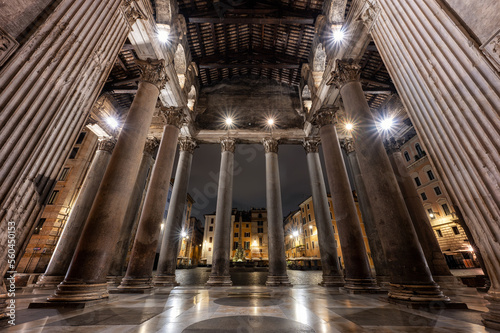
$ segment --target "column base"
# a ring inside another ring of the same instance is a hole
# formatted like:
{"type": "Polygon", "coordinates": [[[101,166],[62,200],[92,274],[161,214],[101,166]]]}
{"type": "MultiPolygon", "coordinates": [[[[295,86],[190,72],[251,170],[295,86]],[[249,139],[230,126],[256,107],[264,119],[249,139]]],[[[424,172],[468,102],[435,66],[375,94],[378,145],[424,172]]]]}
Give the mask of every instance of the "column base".
{"type": "Polygon", "coordinates": [[[138,278],[124,277],[121,281],[120,285],[116,288],[119,289],[149,289],[153,288],[152,283],[152,279],[151,277],[143,278],[138,278]]]}
{"type": "Polygon", "coordinates": [[[347,291],[351,291],[357,293],[365,293],[376,292],[380,291],[380,287],[378,287],[378,286],[375,279],[371,278],[363,279],[358,279],[346,278],[345,281],[343,288],[347,290],[347,291]]]}
{"type": "Polygon", "coordinates": [[[70,282],[64,281],[58,285],[57,289],[53,295],[46,299],[50,302],[66,302],[89,301],[102,299],[109,298],[109,294],[107,288],[107,283],[93,284],[87,284],[79,282],[70,282]]]}
{"type": "Polygon", "coordinates": [[[271,287],[290,287],[292,286],[287,275],[281,276],[274,276],[268,275],[266,283],[266,286],[271,287]]]}
{"type": "Polygon", "coordinates": [[[390,289],[388,293],[389,301],[400,301],[416,303],[443,302],[450,302],[450,299],[442,293],[438,284],[434,283],[433,284],[419,285],[408,285],[396,284],[390,283],[390,289]]]}
{"type": "Polygon", "coordinates": [[[36,288],[55,288],[63,281],[65,276],[57,276],[45,275],[41,275],[38,280],[34,286],[36,288]]]}
{"type": "Polygon", "coordinates": [[[345,283],[345,282],[342,276],[339,275],[335,276],[327,276],[323,275],[323,278],[321,283],[319,283],[320,286],[327,287],[343,287],[345,283]]]}
{"type": "Polygon", "coordinates": [[[496,291],[489,291],[487,295],[484,297],[489,303],[486,305],[489,311],[489,312],[482,314],[483,322],[485,326],[493,329],[500,330],[500,292],[496,291]]]}
{"type": "Polygon", "coordinates": [[[206,284],[206,286],[232,286],[232,283],[231,278],[228,274],[228,276],[212,276],[212,274],[209,278],[209,279],[206,284]]]}
{"type": "Polygon", "coordinates": [[[153,280],[153,282],[154,286],[163,287],[174,287],[179,285],[180,284],[176,282],[175,275],[156,275],[153,280]]]}
{"type": "Polygon", "coordinates": [[[390,288],[390,277],[385,275],[377,275],[376,278],[378,286],[383,290],[388,291],[390,288]]]}
{"type": "Polygon", "coordinates": [[[123,276],[107,276],[106,278],[108,286],[113,287],[120,285],[120,284],[122,280],[123,276]]]}

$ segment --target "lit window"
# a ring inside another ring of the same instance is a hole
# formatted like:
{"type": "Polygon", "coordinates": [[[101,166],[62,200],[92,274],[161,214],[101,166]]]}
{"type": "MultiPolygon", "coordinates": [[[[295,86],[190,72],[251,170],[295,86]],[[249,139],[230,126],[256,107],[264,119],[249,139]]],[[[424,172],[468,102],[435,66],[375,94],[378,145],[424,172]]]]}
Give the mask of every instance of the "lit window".
{"type": "Polygon", "coordinates": [[[436,218],[434,213],[432,209],[427,209],[428,213],[431,218],[431,219],[435,219],[436,218]]]}
{"type": "Polygon", "coordinates": [[[58,181],[65,181],[67,178],[69,172],[69,168],[63,168],[63,170],[61,172],[60,177],[59,175],[58,181]]]}
{"type": "Polygon", "coordinates": [[[47,203],[49,205],[55,204],[53,203],[55,202],[58,195],[59,191],[53,191],[50,196],[47,203]]]}
{"type": "Polygon", "coordinates": [[[46,220],[45,218],[41,218],[38,222],[38,223],[34,230],[33,234],[39,234],[42,229],[42,227],[44,223],[46,220]]]}
{"type": "Polygon", "coordinates": [[[451,213],[451,212],[447,204],[442,204],[444,205],[441,205],[445,214],[446,215],[450,215],[451,213]]]}

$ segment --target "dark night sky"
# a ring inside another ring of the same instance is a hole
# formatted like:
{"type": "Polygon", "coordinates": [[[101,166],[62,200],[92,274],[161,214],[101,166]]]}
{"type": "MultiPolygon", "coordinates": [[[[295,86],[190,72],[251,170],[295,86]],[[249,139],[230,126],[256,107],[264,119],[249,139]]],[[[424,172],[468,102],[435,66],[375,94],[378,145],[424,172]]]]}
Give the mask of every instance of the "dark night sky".
{"type": "MultiPolygon", "coordinates": [[[[235,158],[233,194],[233,208],[247,210],[253,207],[260,208],[266,207],[265,186],[265,155],[263,146],[259,144],[250,145],[246,144],[239,144],[236,149],[235,158]]],[[[218,176],[220,165],[220,144],[204,144],[195,150],[192,169],[188,191],[196,202],[193,208],[192,215],[204,222],[203,214],[210,214],[216,210],[218,176]]],[[[290,212],[297,209],[301,202],[311,195],[310,183],[308,174],[305,150],[301,145],[279,145],[279,159],[283,213],[284,218],[290,212]]]]}

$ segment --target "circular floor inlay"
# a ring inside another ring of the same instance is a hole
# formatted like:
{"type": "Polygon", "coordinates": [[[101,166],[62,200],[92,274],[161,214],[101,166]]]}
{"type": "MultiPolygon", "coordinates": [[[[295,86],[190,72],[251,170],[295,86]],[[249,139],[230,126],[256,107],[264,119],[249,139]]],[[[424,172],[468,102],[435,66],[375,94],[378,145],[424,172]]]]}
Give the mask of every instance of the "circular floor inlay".
{"type": "Polygon", "coordinates": [[[221,305],[227,306],[244,307],[261,307],[272,306],[277,305],[282,303],[282,299],[270,298],[272,297],[252,296],[238,296],[236,297],[228,297],[216,299],[214,303],[221,305]]]}
{"type": "Polygon", "coordinates": [[[283,318],[262,316],[231,316],[229,317],[220,317],[198,322],[186,328],[182,333],[197,333],[201,332],[212,333],[227,333],[231,332],[246,333],[258,332],[259,333],[316,333],[310,326],[291,320],[283,318]]]}

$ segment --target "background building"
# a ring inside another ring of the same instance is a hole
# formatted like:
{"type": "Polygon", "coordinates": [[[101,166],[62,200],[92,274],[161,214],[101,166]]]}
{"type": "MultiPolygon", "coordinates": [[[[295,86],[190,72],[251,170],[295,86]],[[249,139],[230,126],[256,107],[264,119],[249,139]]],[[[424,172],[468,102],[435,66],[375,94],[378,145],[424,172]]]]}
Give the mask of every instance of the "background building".
{"type": "Polygon", "coordinates": [[[202,252],[202,248],[204,229],[200,220],[194,217],[190,217],[189,219],[186,219],[181,233],[182,236],[181,247],[178,258],[178,267],[193,267],[197,266],[200,262],[202,252]]]}
{"type": "MultiPolygon", "coordinates": [[[[299,204],[300,209],[291,213],[286,217],[284,222],[285,240],[285,247],[287,259],[292,267],[319,268],[321,264],[319,246],[316,225],[312,195],[299,204]]],[[[342,252],[340,244],[338,231],[335,219],[331,197],[328,198],[330,214],[335,232],[336,245],[339,257],[339,261],[343,266],[342,252]]],[[[366,248],[371,267],[373,267],[373,263],[369,246],[368,241],[357,202],[356,205],[366,248]]]]}

